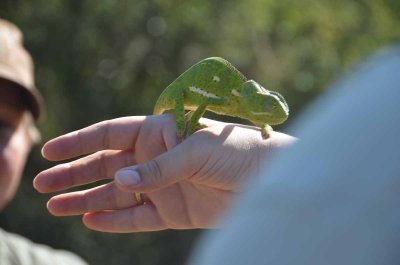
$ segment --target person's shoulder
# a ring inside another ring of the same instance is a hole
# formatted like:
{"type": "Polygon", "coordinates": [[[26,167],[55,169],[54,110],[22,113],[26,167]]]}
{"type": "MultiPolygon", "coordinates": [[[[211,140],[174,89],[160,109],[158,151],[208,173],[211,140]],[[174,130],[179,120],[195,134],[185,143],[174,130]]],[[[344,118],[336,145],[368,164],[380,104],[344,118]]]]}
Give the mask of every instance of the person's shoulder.
{"type": "Polygon", "coordinates": [[[33,265],[39,264],[44,265],[56,264],[86,265],[86,262],[76,255],[70,252],[62,250],[57,250],[45,245],[35,243],[28,239],[19,235],[12,233],[0,229],[0,263],[5,265],[10,264],[33,265]]]}

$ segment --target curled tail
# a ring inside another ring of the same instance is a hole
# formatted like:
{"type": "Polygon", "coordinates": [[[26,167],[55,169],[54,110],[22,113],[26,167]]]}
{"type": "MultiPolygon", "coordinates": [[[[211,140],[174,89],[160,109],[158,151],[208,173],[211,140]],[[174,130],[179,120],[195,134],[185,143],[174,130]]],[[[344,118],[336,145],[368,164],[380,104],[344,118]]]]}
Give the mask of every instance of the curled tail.
{"type": "Polygon", "coordinates": [[[174,101],[175,99],[169,88],[167,87],[161,94],[157,100],[157,101],[153,110],[153,114],[156,115],[160,115],[164,113],[166,111],[174,108],[174,101]]]}
{"type": "Polygon", "coordinates": [[[159,101],[158,99],[156,103],[156,104],[153,110],[153,114],[156,115],[160,115],[162,114],[167,110],[171,108],[164,108],[166,107],[162,105],[159,101]]]}

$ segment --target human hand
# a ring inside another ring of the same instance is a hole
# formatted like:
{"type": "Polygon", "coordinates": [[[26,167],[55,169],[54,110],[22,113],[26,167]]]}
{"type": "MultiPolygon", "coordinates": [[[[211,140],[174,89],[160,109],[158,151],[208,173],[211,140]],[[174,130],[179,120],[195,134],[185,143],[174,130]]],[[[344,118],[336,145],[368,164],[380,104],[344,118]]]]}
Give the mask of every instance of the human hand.
{"type": "Polygon", "coordinates": [[[260,131],[256,127],[223,123],[202,118],[202,123],[208,125],[178,145],[176,137],[175,121],[171,115],[128,117],[105,121],[59,137],[47,142],[42,149],[43,156],[53,162],[90,154],[71,162],[58,165],[38,174],[34,181],[35,188],[42,193],[54,192],[106,179],[116,179],[93,188],[56,195],[48,201],[48,210],[55,216],[83,215],[83,222],[88,228],[100,231],[117,233],[161,230],[170,228],[175,229],[183,229],[212,227],[217,217],[229,206],[236,194],[242,190],[244,184],[261,166],[273,149],[293,143],[294,138],[274,131],[268,140],[262,139],[260,131]],[[134,192],[142,193],[145,203],[141,204],[136,201],[134,192]]]}

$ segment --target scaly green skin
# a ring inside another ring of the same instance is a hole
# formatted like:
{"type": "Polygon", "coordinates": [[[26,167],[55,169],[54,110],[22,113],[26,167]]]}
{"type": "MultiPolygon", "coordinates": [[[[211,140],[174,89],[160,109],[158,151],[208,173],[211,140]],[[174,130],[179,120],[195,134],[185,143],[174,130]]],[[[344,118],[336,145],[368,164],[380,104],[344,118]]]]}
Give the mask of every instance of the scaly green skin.
{"type": "Polygon", "coordinates": [[[287,119],[289,112],[287,104],[283,97],[276,92],[267,90],[252,80],[248,80],[234,67],[227,61],[221,58],[215,57],[211,57],[203,60],[192,66],[181,75],[162,92],[156,103],[154,110],[154,114],[162,114],[164,111],[172,109],[176,119],[177,127],[177,135],[180,137],[189,136],[196,130],[202,127],[199,120],[206,110],[219,114],[242,118],[250,121],[262,129],[263,136],[267,138],[272,129],[270,126],[282,123],[287,119]],[[187,128],[185,128],[187,119],[190,120],[187,128]],[[185,110],[190,110],[189,114],[185,116],[185,110]]]}

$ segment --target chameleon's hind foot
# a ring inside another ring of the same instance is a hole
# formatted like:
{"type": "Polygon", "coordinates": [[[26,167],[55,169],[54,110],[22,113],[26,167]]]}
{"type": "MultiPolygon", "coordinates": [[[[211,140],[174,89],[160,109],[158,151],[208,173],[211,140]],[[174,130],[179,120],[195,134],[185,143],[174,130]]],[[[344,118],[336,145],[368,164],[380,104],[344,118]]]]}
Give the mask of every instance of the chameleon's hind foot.
{"type": "Polygon", "coordinates": [[[185,135],[186,127],[186,123],[183,121],[176,121],[176,134],[179,139],[183,139],[185,135]]]}

